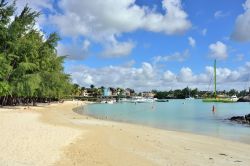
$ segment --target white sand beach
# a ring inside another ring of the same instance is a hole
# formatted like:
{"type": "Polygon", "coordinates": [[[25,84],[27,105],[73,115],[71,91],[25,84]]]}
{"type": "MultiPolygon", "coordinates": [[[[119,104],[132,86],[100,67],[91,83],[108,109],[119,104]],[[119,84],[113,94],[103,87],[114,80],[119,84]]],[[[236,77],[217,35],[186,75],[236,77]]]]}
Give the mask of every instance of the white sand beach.
{"type": "Polygon", "coordinates": [[[28,110],[21,107],[17,109],[12,109],[0,108],[0,166],[33,165],[57,165],[61,166],[80,165],[96,166],[139,165],[157,165],[164,166],[169,165],[178,166],[184,165],[188,166],[203,165],[228,165],[241,165],[248,166],[250,163],[250,145],[216,138],[179,132],[169,131],[136,125],[101,120],[77,114],[71,109],[84,103],[80,102],[65,102],[62,104],[53,104],[46,106],[35,108],[32,107],[28,110]]]}
{"type": "Polygon", "coordinates": [[[75,129],[53,125],[43,123],[39,120],[40,114],[29,110],[29,111],[5,109],[5,110],[0,109],[0,165],[3,166],[8,165],[12,166],[25,165],[39,165],[37,166],[49,165],[60,159],[60,156],[63,154],[62,147],[66,146],[74,140],[78,136],[81,134],[81,131],[75,129]]]}

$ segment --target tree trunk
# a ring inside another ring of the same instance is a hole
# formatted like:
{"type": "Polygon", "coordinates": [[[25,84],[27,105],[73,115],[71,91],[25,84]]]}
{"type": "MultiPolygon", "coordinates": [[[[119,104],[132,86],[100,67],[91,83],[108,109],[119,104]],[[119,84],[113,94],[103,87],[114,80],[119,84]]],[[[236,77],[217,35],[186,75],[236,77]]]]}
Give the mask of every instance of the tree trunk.
{"type": "Polygon", "coordinates": [[[37,106],[37,102],[36,104],[37,99],[35,98],[33,98],[32,103],[33,101],[33,106],[37,106]]]}
{"type": "Polygon", "coordinates": [[[4,96],[2,102],[2,106],[4,106],[5,102],[6,96],[4,96]]]}

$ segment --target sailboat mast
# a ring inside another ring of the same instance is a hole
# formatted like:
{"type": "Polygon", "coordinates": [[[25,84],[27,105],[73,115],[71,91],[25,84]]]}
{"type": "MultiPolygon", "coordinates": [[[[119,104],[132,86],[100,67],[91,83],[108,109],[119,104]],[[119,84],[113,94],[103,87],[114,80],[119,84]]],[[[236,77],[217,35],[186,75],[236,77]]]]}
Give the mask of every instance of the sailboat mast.
{"type": "Polygon", "coordinates": [[[216,99],[216,58],[214,61],[214,96],[216,99]]]}

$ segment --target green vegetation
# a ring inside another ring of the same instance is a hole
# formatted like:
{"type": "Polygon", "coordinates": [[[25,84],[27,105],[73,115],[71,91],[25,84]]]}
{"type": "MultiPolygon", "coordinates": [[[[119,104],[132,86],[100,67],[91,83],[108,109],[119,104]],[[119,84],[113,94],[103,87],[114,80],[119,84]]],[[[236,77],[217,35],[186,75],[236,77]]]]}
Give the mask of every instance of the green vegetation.
{"type": "Polygon", "coordinates": [[[158,91],[154,90],[152,91],[156,94],[155,95],[154,97],[160,99],[169,99],[174,98],[179,99],[183,99],[190,96],[194,97],[199,95],[200,94],[204,94],[201,92],[199,92],[197,88],[195,89],[191,89],[187,87],[183,89],[179,89],[167,91],[158,91]]]}
{"type": "MultiPolygon", "coordinates": [[[[209,102],[211,98],[212,100],[216,99],[214,97],[214,93],[213,92],[205,91],[201,91],[197,89],[198,88],[192,89],[187,87],[183,89],[179,89],[167,91],[160,91],[152,90],[154,91],[151,91],[155,93],[155,97],[159,99],[172,99],[170,98],[177,99],[183,99],[190,96],[192,97],[199,98],[207,98],[209,102]]],[[[238,91],[234,89],[232,89],[228,91],[217,91],[217,95],[227,96],[231,96],[236,95],[239,97],[242,97],[248,95],[248,93],[246,90],[238,91]]],[[[217,101],[219,102],[218,99],[217,101]]],[[[225,102],[227,102],[226,100],[225,102]]]]}
{"type": "Polygon", "coordinates": [[[50,34],[46,39],[40,32],[34,28],[36,18],[38,17],[40,13],[33,11],[27,5],[19,15],[15,16],[15,12],[16,8],[15,3],[11,4],[6,3],[5,0],[1,0],[0,5],[0,105],[13,105],[35,103],[38,101],[44,101],[58,100],[71,93],[72,86],[70,82],[70,76],[64,73],[63,65],[64,57],[57,56],[56,49],[57,43],[60,37],[55,33],[50,34]],[[10,20],[14,17],[13,21],[10,20]]]}

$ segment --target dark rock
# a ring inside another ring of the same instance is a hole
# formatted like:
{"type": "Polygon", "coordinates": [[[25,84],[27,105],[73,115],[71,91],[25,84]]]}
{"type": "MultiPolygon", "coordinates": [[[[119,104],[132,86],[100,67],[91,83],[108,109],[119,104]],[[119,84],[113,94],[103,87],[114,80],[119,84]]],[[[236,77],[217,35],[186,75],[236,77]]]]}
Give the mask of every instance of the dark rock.
{"type": "Polygon", "coordinates": [[[246,115],[245,116],[245,120],[249,122],[250,122],[250,114],[246,115]]]}
{"type": "Polygon", "coordinates": [[[232,121],[245,121],[245,117],[243,116],[234,116],[229,119],[232,121]]]}
{"type": "Polygon", "coordinates": [[[240,99],[236,102],[248,102],[244,99],[242,98],[238,98],[240,99]]]}
{"type": "Polygon", "coordinates": [[[229,119],[231,121],[232,121],[243,124],[249,124],[250,126],[250,114],[243,116],[234,116],[229,119]]]}
{"type": "Polygon", "coordinates": [[[250,102],[250,96],[245,96],[240,98],[239,98],[238,102],[250,102]]]}

